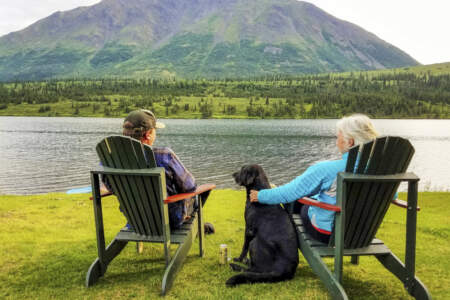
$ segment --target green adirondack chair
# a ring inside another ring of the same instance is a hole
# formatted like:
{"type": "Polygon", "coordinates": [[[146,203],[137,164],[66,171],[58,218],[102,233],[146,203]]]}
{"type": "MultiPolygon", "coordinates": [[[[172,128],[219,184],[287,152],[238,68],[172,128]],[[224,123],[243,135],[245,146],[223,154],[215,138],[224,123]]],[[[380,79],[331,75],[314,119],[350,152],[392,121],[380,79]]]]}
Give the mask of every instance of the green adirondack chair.
{"type": "Polygon", "coordinates": [[[402,281],[408,293],[417,299],[432,299],[423,283],[415,275],[416,220],[417,212],[417,192],[419,178],[414,174],[405,172],[414,153],[414,149],[408,140],[398,137],[382,137],[363,145],[361,150],[359,146],[350,149],[345,172],[339,173],[337,180],[337,205],[324,204],[309,198],[299,199],[300,203],[316,206],[336,212],[333,234],[328,245],[324,244],[313,239],[305,232],[300,216],[296,214],[292,215],[298,234],[299,248],[316,275],[320,278],[334,299],[349,299],[342,285],[343,256],[351,256],[351,263],[358,264],[360,255],[374,255],[382,265],[402,281]],[[405,265],[400,261],[381,240],[375,238],[378,229],[395,195],[397,188],[402,181],[406,181],[408,185],[408,193],[407,202],[397,201],[393,203],[407,208],[405,265]],[[331,272],[323,261],[321,257],[334,257],[334,272],[331,272]]]}
{"type": "Polygon", "coordinates": [[[97,145],[96,150],[103,166],[91,171],[91,179],[98,250],[98,257],[89,268],[86,278],[86,287],[90,286],[97,282],[100,277],[104,275],[110,262],[119,254],[129,241],[160,243],[164,244],[164,249],[166,268],[163,277],[161,294],[165,295],[170,288],[188,253],[193,241],[198,234],[199,238],[200,258],[204,253],[204,229],[202,207],[214,185],[210,184],[199,186],[195,192],[180,194],[168,197],[166,195],[165,173],[164,168],[157,167],[151,147],[129,137],[121,136],[112,136],[104,139],[97,145]],[[122,229],[115,237],[109,246],[105,247],[105,242],[101,201],[102,195],[100,191],[100,175],[105,175],[112,187],[113,192],[117,197],[126,219],[133,229],[122,229]],[[193,217],[178,230],[170,230],[169,224],[167,203],[183,200],[194,196],[197,208],[193,217]],[[179,244],[172,258],[170,254],[170,244],[179,244]]]}

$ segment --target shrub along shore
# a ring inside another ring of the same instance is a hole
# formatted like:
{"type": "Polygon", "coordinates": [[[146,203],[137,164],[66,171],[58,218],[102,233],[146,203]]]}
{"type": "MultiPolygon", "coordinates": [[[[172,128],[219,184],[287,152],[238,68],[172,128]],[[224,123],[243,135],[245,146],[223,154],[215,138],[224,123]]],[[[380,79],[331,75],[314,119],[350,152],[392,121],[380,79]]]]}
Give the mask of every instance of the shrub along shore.
{"type": "MultiPolygon", "coordinates": [[[[0,271],[0,299],[35,299],[64,298],[68,299],[155,298],[159,295],[164,265],[162,245],[146,244],[143,254],[137,254],[133,243],[127,246],[109,267],[105,276],[93,287],[88,289],[84,287],[85,276],[88,268],[97,255],[93,210],[89,195],[44,194],[28,196],[0,195],[0,271]]],[[[225,288],[225,282],[233,273],[229,267],[219,265],[219,245],[225,243],[234,258],[239,254],[243,243],[244,227],[243,215],[245,202],[245,191],[218,190],[213,192],[205,207],[205,220],[214,224],[217,233],[206,237],[206,254],[201,260],[198,256],[198,245],[194,244],[166,299],[292,299],[296,298],[325,299],[329,298],[327,291],[301,255],[296,275],[293,280],[281,283],[245,285],[234,288],[225,288]]],[[[416,274],[425,284],[435,299],[443,299],[450,295],[450,219],[447,214],[450,209],[450,193],[440,192],[425,192],[419,194],[419,203],[421,210],[418,214],[416,265],[416,274]]],[[[362,257],[359,266],[351,265],[347,257],[344,262],[344,286],[350,299],[407,299],[408,295],[399,281],[372,257],[362,257]]],[[[377,236],[384,241],[397,256],[403,259],[404,251],[406,212],[403,208],[391,206],[377,236]]],[[[118,209],[118,203],[112,196],[103,200],[106,240],[111,240],[115,234],[126,222],[118,209]]],[[[400,192],[400,198],[405,199],[405,195],[400,192]]]]}

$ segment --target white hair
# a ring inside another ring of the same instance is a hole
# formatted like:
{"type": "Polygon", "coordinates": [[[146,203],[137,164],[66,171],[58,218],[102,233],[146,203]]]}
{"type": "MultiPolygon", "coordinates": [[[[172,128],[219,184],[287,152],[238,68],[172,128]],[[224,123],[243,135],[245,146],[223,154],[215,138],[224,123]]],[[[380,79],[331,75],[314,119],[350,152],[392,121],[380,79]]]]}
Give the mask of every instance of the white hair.
{"type": "Polygon", "coordinates": [[[354,114],[343,118],[337,122],[336,127],[337,131],[341,133],[346,141],[353,139],[355,145],[362,144],[370,141],[376,138],[379,134],[374,127],[372,122],[369,117],[363,114],[354,114]]]}

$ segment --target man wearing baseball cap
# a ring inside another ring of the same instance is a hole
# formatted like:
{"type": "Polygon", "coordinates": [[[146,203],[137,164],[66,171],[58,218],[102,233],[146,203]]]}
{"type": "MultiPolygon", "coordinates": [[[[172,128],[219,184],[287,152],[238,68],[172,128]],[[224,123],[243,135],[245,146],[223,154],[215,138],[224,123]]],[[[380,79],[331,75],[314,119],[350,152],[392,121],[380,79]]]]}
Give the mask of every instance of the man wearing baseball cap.
{"type": "MultiPolygon", "coordinates": [[[[152,147],[157,166],[165,168],[166,185],[168,196],[183,193],[193,192],[196,188],[195,180],[192,174],[187,170],[173,151],[167,147],[156,147],[152,146],[156,138],[156,129],[160,129],[166,126],[162,123],[157,121],[155,115],[149,110],[137,110],[129,113],[123,123],[123,135],[132,137],[152,147]]],[[[169,221],[171,229],[179,228],[192,211],[193,200],[186,199],[168,204],[169,214],[169,221]]],[[[110,186],[105,182],[106,187],[110,186]]]]}

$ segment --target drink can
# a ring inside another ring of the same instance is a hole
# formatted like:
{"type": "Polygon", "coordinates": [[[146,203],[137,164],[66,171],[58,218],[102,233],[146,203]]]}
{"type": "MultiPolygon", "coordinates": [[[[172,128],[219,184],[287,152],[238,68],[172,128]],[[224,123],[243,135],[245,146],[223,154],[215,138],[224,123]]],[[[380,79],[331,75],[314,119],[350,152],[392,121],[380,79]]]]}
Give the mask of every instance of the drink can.
{"type": "Polygon", "coordinates": [[[227,245],[225,244],[221,244],[219,248],[219,264],[224,265],[227,263],[228,259],[228,252],[227,245]]]}

